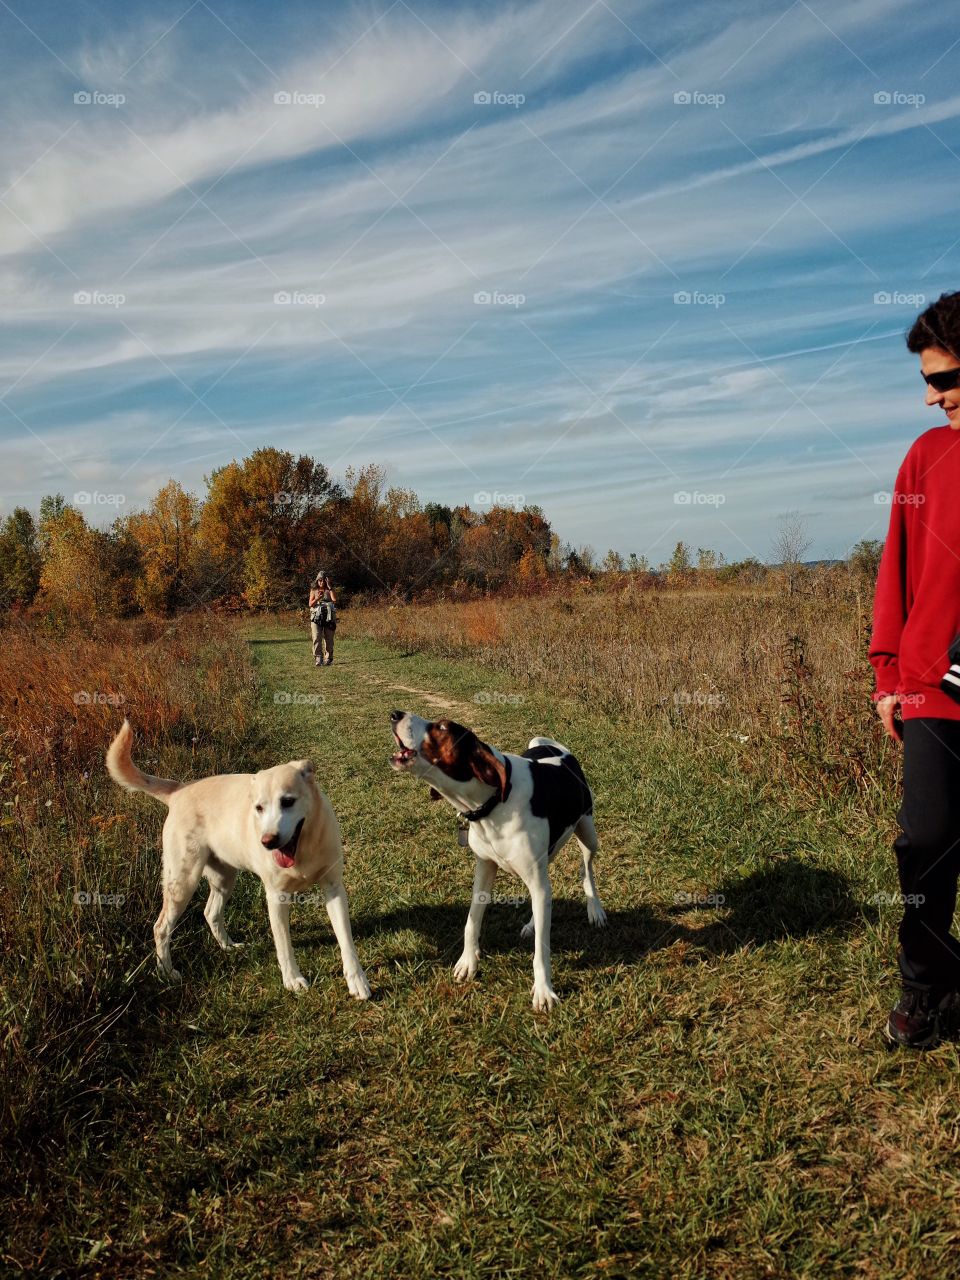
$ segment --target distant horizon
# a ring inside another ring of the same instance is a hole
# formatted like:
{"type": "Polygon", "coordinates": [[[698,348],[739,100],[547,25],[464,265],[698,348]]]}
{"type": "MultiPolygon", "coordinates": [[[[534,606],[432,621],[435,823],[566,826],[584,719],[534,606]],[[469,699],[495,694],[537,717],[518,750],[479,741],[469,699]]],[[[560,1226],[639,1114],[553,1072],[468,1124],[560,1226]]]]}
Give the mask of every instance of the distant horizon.
{"type": "MultiPolygon", "coordinates": [[[[894,475],[912,441],[944,417],[925,410],[917,360],[903,338],[921,308],[960,282],[952,128],[960,109],[936,12],[897,0],[733,4],[595,3],[345,3],[320,10],[296,2],[268,15],[253,1],[70,6],[0,7],[6,116],[0,196],[0,288],[7,337],[0,360],[0,425],[8,482],[0,487],[0,518],[53,492],[122,495],[124,511],[144,506],[171,477],[202,496],[204,475],[267,444],[316,457],[340,480],[348,466],[384,464],[389,484],[415,490],[423,502],[474,506],[481,492],[540,507],[564,543],[664,562],[677,541],[767,563],[782,515],[796,510],[809,523],[817,562],[845,559],[855,542],[885,538],[894,475]]],[[[84,510],[102,528],[114,511],[84,510]]]]}

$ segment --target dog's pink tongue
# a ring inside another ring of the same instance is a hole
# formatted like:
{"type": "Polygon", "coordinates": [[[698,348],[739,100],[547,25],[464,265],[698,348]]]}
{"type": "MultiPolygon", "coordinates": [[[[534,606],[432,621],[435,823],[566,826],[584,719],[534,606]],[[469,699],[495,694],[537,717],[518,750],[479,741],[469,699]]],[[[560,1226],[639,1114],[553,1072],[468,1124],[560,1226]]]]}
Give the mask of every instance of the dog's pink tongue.
{"type": "Polygon", "coordinates": [[[295,858],[284,853],[281,850],[277,849],[273,851],[274,860],[280,868],[288,868],[293,866],[295,862],[295,858]]]}

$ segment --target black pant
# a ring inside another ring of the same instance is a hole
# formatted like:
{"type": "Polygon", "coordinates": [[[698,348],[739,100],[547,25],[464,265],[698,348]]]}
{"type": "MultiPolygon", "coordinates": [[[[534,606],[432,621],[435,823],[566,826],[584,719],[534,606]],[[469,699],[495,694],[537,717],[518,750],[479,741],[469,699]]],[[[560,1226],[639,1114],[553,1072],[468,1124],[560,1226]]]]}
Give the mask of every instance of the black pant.
{"type": "Polygon", "coordinates": [[[894,842],[904,909],[899,931],[899,966],[904,983],[919,987],[960,988],[960,942],[951,934],[960,870],[960,721],[937,718],[917,718],[904,721],[903,802],[897,817],[903,833],[894,842]]]}

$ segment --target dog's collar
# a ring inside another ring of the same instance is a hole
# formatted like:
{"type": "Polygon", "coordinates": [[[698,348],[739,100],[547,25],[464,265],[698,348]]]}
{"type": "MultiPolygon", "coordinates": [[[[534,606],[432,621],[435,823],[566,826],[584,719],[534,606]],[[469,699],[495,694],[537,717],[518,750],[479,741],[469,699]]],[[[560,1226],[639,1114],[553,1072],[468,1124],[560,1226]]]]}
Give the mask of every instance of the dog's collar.
{"type": "Polygon", "coordinates": [[[501,797],[496,789],[483,805],[471,811],[460,813],[460,817],[468,822],[478,821],[488,816],[496,806],[509,794],[511,783],[512,766],[508,758],[505,758],[506,783],[501,797]]]}

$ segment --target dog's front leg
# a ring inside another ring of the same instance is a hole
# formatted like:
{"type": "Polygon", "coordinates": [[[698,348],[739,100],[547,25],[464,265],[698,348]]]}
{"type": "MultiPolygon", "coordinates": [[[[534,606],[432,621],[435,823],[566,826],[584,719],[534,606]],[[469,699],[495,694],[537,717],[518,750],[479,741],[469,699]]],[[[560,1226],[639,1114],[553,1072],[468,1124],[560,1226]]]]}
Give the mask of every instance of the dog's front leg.
{"type": "Polygon", "coordinates": [[[479,936],[485,910],[490,900],[498,866],[490,860],[476,857],[473,893],[464,933],[464,946],[462,954],[454,968],[455,981],[462,982],[472,979],[476,974],[479,958],[479,936]]]}
{"type": "Polygon", "coordinates": [[[353,941],[347,896],[342,880],[324,885],[324,894],[326,909],[340,949],[343,966],[343,972],[350,992],[357,1000],[368,1000],[372,994],[368,981],[359,961],[353,941]]]}
{"type": "Polygon", "coordinates": [[[267,887],[267,905],[277,956],[281,971],[284,986],[288,990],[296,992],[307,988],[309,984],[300,971],[293,950],[289,927],[290,905],[286,895],[267,887]]]}
{"type": "Polygon", "coordinates": [[[552,973],[550,947],[550,935],[552,908],[552,891],[547,864],[545,860],[536,864],[527,881],[527,886],[530,893],[534,928],[534,981],[532,991],[534,1010],[549,1011],[560,999],[552,987],[552,973]]]}

